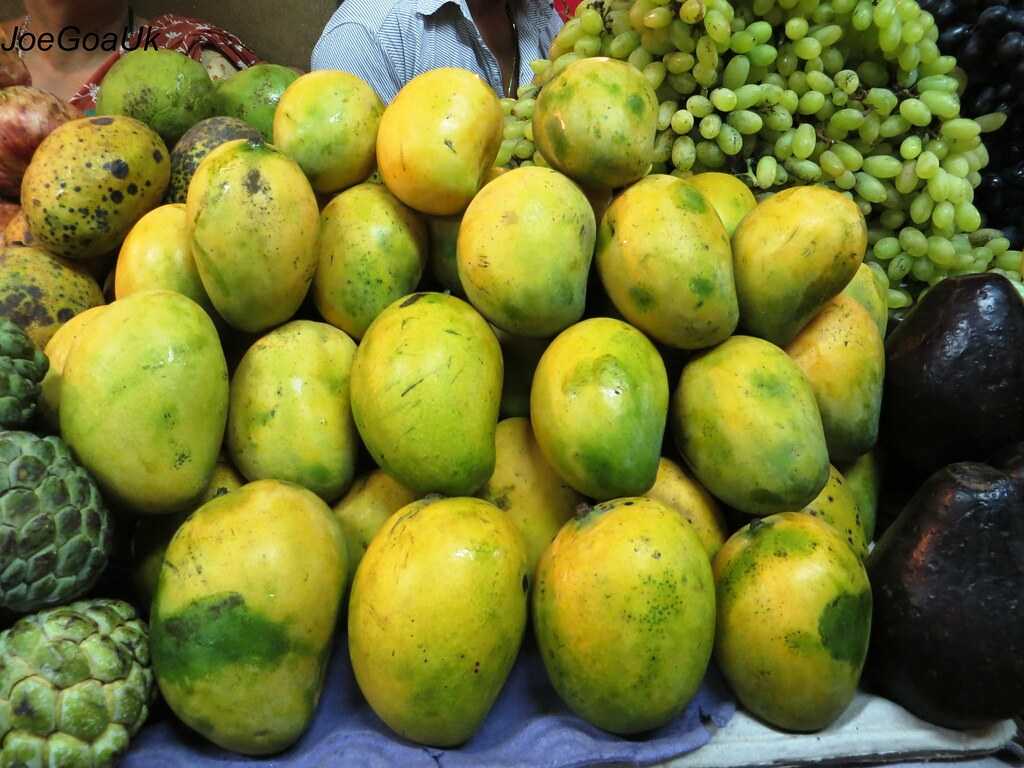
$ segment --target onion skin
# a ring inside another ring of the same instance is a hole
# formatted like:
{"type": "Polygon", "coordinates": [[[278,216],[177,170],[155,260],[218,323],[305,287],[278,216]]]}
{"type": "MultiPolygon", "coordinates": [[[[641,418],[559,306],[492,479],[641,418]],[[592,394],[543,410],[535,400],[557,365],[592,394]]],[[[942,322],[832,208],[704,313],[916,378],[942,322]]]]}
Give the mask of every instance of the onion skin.
{"type": "Polygon", "coordinates": [[[21,180],[37,147],[49,133],[62,124],[82,116],[79,110],[49,93],[29,86],[12,86],[0,90],[0,197],[16,197],[20,195],[21,180]]]}
{"type": "MultiPolygon", "coordinates": [[[[16,52],[0,50],[0,88],[18,85],[31,85],[31,77],[22,59],[16,52]]],[[[0,48],[6,48],[9,44],[9,39],[4,31],[0,29],[0,48]]]]}

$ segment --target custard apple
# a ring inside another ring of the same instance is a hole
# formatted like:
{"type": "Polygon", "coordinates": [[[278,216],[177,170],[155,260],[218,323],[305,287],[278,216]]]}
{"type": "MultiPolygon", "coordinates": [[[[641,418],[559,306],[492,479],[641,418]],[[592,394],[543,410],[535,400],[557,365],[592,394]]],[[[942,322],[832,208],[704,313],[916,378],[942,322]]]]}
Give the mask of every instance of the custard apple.
{"type": "Polygon", "coordinates": [[[49,367],[47,358],[33,343],[21,328],[10,320],[0,319],[0,428],[14,428],[23,426],[31,420],[35,412],[41,383],[49,367]]]}
{"type": "Polygon", "coordinates": [[[95,768],[112,765],[127,749],[129,742],[146,720],[156,691],[150,663],[148,629],[128,603],[98,598],[52,609],[22,618],[0,636],[0,766],[60,766],[70,768],[95,768]]]}
{"type": "Polygon", "coordinates": [[[112,518],[91,476],[74,459],[65,443],[58,437],[41,437],[21,431],[0,431],[0,608],[23,613],[66,602],[79,597],[91,588],[105,568],[113,543],[112,518]]]}

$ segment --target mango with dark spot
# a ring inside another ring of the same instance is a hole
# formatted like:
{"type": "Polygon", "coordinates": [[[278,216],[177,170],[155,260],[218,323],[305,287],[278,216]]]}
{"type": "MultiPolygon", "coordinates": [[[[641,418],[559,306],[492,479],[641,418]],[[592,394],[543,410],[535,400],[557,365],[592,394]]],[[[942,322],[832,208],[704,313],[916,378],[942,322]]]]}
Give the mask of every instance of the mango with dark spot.
{"type": "Polygon", "coordinates": [[[825,728],[843,713],[856,693],[867,652],[871,628],[872,592],[863,563],[831,525],[808,514],[790,512],[756,520],[734,534],[713,561],[717,596],[716,661],[743,707],[776,728],[810,733],[825,728]]]}
{"type": "Polygon", "coordinates": [[[848,488],[855,500],[866,542],[874,541],[881,490],[882,466],[875,452],[869,452],[851,462],[840,467],[840,472],[845,479],[848,488]]]}
{"type": "Polygon", "coordinates": [[[540,561],[532,598],[533,627],[551,684],[570,708],[593,725],[616,734],[632,735],[658,728],[676,717],[696,694],[711,658],[715,629],[715,591],[710,562],[697,534],[678,512],[651,498],[616,499],[581,512],[581,516],[566,523],[540,561]]]}
{"type": "Polygon", "coordinates": [[[706,172],[691,176],[685,180],[698,189],[712,206],[721,220],[727,234],[731,238],[742,219],[757,206],[757,201],[749,187],[737,177],[729,173],[706,172]]]}
{"type": "Polygon", "coordinates": [[[610,318],[592,318],[572,326],[557,337],[545,351],[535,373],[531,393],[531,419],[536,438],[544,457],[567,483],[582,494],[600,500],[646,493],[655,483],[668,409],[668,382],[664,363],[656,348],[640,331],[621,321],[610,318]]]}
{"type": "Polygon", "coordinates": [[[388,105],[380,121],[376,148],[378,168],[387,187],[407,205],[423,213],[440,216],[460,214],[489,178],[502,140],[503,116],[500,102],[491,87],[477,75],[464,69],[443,67],[425,72],[409,81],[388,105]]]}
{"type": "Polygon", "coordinates": [[[851,297],[840,295],[829,301],[821,311],[786,348],[786,352],[803,371],[811,384],[821,416],[830,456],[835,463],[851,461],[872,449],[878,440],[883,391],[885,363],[884,345],[874,320],[864,308],[851,297]]]}
{"type": "Polygon", "coordinates": [[[86,259],[115,251],[127,233],[140,217],[158,204],[163,197],[169,180],[170,164],[167,150],[161,138],[144,124],[127,116],[84,118],[66,123],[55,130],[40,144],[24,177],[21,198],[31,232],[41,245],[58,256],[73,259],[86,259]]]}
{"type": "Polygon", "coordinates": [[[691,526],[697,534],[709,558],[713,558],[722,547],[728,535],[728,530],[725,517],[720,506],[711,494],[685,470],[669,458],[662,457],[659,462],[659,466],[655,484],[645,495],[678,512],[691,526]]]}
{"type": "Polygon", "coordinates": [[[596,261],[602,284],[616,307],[629,322],[659,342],[680,349],[701,349],[720,343],[734,333],[739,317],[729,238],[717,214],[700,191],[687,181],[668,175],[647,176],[614,199],[602,221],[598,237],[596,261]]]}
{"type": "Polygon", "coordinates": [[[43,250],[32,247],[0,247],[0,316],[12,321],[21,327],[40,350],[45,348],[50,339],[63,324],[79,313],[103,303],[103,297],[97,282],[79,265],[54,256],[43,250]]]}
{"type": "Polygon", "coordinates": [[[107,308],[102,304],[76,314],[59,328],[48,341],[44,349],[49,365],[47,372],[41,384],[38,406],[39,412],[48,428],[58,434],[60,429],[59,413],[64,369],[68,355],[79,337],[84,333],[86,326],[107,308]]]}
{"type": "Polygon", "coordinates": [[[866,264],[861,264],[853,278],[843,290],[841,294],[851,298],[861,305],[868,311],[878,328],[881,338],[885,338],[888,322],[888,308],[887,289],[875,275],[875,271],[866,264]]]}
{"type": "Polygon", "coordinates": [[[516,417],[498,422],[496,434],[496,464],[494,473],[477,495],[502,510],[513,523],[521,536],[527,558],[527,569],[532,578],[541,556],[566,521],[570,519],[584,498],[562,480],[543,456],[535,438],[528,418],[516,417]]]}
{"type": "Polygon", "coordinates": [[[426,264],[429,243],[427,229],[420,215],[405,205],[381,184],[364,183],[348,189],[335,197],[322,211],[318,264],[313,284],[313,296],[318,310],[325,319],[357,340],[361,338],[375,317],[394,301],[416,290],[426,264]]]}
{"type": "Polygon", "coordinates": [[[60,401],[60,424],[62,437],[112,500],[140,514],[160,514],[178,511],[194,505],[208,486],[221,448],[228,405],[228,371],[217,333],[208,314],[187,297],[171,291],[145,291],[112,303],[90,321],[71,349],[64,367],[60,401]]]}
{"type": "Polygon", "coordinates": [[[684,368],[673,398],[672,427],[677,447],[699,481],[717,497],[741,512],[761,516],[802,508],[820,494],[829,476],[829,457],[819,410],[810,384],[803,372],[781,349],[766,341],[746,336],[733,336],[725,343],[692,359],[684,368]]]}
{"type": "Polygon", "coordinates": [[[647,173],[653,161],[658,107],[657,95],[641,72],[628,63],[604,57],[593,57],[574,62],[544,86],[537,99],[533,115],[533,132],[537,147],[548,164],[586,187],[611,189],[627,186],[647,173]]]}
{"type": "Polygon", "coordinates": [[[192,252],[204,287],[218,313],[233,327],[248,332],[261,332],[291,318],[302,304],[316,271],[319,230],[319,210],[316,197],[299,165],[271,145],[258,141],[236,140],[220,145],[201,162],[190,184],[186,205],[192,252]]]}
{"type": "Polygon", "coordinates": [[[484,319],[465,301],[440,293],[417,293],[393,303],[373,321],[359,345],[352,368],[351,393],[353,415],[361,438],[379,466],[418,494],[471,495],[492,475],[495,463],[495,434],[502,388],[503,366],[500,345],[484,319]]]}
{"type": "Polygon", "coordinates": [[[548,338],[578,321],[584,312],[588,277],[595,244],[595,221],[590,203],[580,189],[565,176],[552,169],[533,166],[512,170],[486,185],[470,203],[459,227],[457,258],[459,280],[470,302],[493,324],[517,336],[548,338]]]}
{"type": "Polygon", "coordinates": [[[432,498],[414,502],[393,514],[373,539],[358,568],[351,591],[348,621],[349,651],[357,683],[374,712],[397,734],[412,741],[438,747],[454,747],[468,740],[483,721],[502,688],[519,651],[526,624],[528,576],[522,542],[511,521],[498,508],[477,498],[432,498]]]}
{"type": "Polygon", "coordinates": [[[201,121],[188,130],[174,146],[171,156],[171,175],[166,197],[167,203],[185,203],[190,182],[201,161],[217,147],[229,141],[240,139],[258,139],[262,135],[259,131],[244,121],[235,117],[217,116],[201,121]]]}
{"type": "Polygon", "coordinates": [[[151,612],[151,651],[157,680],[165,700],[180,720],[220,747],[250,756],[277,753],[294,743],[308,727],[319,699],[347,574],[345,541],[331,510],[314,494],[291,484],[268,480],[252,483],[207,502],[186,520],[167,547],[151,612]]]}
{"type": "Polygon", "coordinates": [[[854,202],[839,192],[817,185],[791,188],[773,195],[761,203],[741,221],[733,237],[734,266],[741,327],[751,334],[781,346],[788,345],[829,300],[841,292],[853,278],[862,262],[867,248],[867,228],[864,217],[854,202]]]}
{"type": "Polygon", "coordinates": [[[359,443],[350,408],[350,374],[356,345],[344,332],[324,323],[296,319],[266,334],[248,349],[233,375],[226,442],[232,461],[248,480],[273,479],[292,482],[315,492],[329,504],[337,500],[347,489],[354,475],[359,443]]]}
{"type": "Polygon", "coordinates": [[[816,498],[801,510],[795,510],[820,518],[831,525],[862,560],[867,557],[870,534],[861,515],[859,505],[847,480],[833,465],[825,486],[816,498]]]}

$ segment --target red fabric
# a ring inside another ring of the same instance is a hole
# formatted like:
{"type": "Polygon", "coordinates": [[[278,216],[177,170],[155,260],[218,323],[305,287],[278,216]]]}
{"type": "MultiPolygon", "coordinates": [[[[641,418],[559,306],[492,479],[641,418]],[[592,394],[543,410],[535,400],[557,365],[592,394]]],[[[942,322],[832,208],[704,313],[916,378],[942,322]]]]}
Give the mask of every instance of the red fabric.
{"type": "Polygon", "coordinates": [[[565,22],[572,18],[578,5],[580,4],[581,0],[554,0],[554,7],[565,22]]]}
{"type": "MultiPolygon", "coordinates": [[[[152,20],[130,38],[129,48],[138,44],[140,36],[156,32],[152,39],[158,48],[176,50],[186,54],[198,61],[204,48],[216,50],[238,69],[243,69],[259,62],[259,58],[233,34],[201,20],[174,14],[164,14],[152,20]]],[[[104,63],[82,86],[70,100],[71,104],[85,112],[95,110],[95,99],[101,82],[111,67],[123,56],[124,51],[115,51],[104,63]]]]}

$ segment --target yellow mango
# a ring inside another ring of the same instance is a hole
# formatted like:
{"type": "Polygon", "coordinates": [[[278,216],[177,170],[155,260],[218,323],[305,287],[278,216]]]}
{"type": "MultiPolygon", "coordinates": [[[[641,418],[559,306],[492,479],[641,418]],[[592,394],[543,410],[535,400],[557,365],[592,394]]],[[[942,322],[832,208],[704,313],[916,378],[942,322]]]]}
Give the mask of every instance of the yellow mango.
{"type": "Polygon", "coordinates": [[[851,488],[841,473],[834,467],[830,467],[829,479],[819,495],[801,511],[824,520],[834,527],[851,548],[862,560],[867,557],[869,540],[868,534],[855,497],[851,488]]]}
{"type": "Polygon", "coordinates": [[[886,334],[888,319],[888,302],[887,289],[880,284],[873,271],[867,264],[862,264],[853,278],[841,294],[848,296],[862,305],[869,313],[877,325],[880,336],[884,339],[886,334]]]}
{"type": "Polygon", "coordinates": [[[46,344],[45,353],[49,361],[49,367],[41,384],[40,395],[38,403],[40,413],[49,428],[59,432],[59,411],[64,368],[68,355],[79,337],[84,333],[86,326],[104,310],[107,305],[100,305],[86,310],[74,316],[58,329],[46,344]]]}
{"type": "Polygon", "coordinates": [[[714,558],[724,543],[728,535],[728,530],[723,512],[714,497],[681,467],[670,459],[664,457],[660,459],[655,485],[644,495],[680,513],[696,532],[709,558],[714,558]]]}
{"type": "Polygon", "coordinates": [[[730,239],[742,219],[757,206],[757,201],[749,187],[734,175],[728,173],[706,172],[691,176],[686,180],[701,192],[716,211],[730,239]]]}

